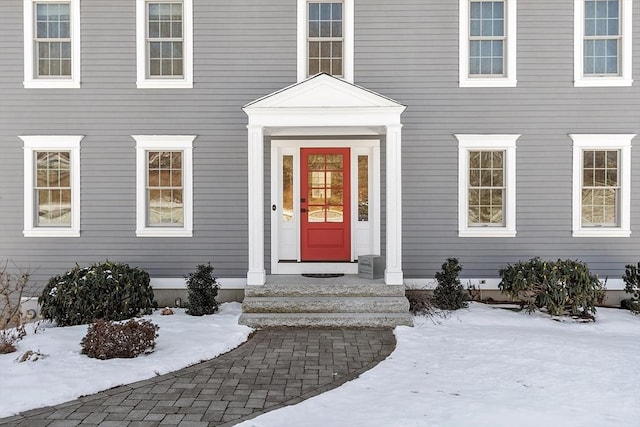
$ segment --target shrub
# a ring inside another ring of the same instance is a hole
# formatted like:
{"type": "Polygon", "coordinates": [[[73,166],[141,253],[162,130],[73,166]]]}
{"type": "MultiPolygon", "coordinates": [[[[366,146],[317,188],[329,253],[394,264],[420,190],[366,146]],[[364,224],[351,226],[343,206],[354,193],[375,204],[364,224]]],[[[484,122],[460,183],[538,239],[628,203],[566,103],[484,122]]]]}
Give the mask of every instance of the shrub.
{"type": "Polygon", "coordinates": [[[435,277],[438,283],[434,291],[434,302],[437,307],[441,309],[454,310],[467,307],[467,295],[458,277],[462,268],[456,258],[449,258],[442,265],[442,270],[436,273],[435,277]]]}
{"type": "Polygon", "coordinates": [[[148,320],[136,320],[132,319],[124,323],[115,323],[111,321],[103,320],[99,320],[89,326],[86,334],[81,341],[82,353],[90,357],[104,360],[114,358],[134,358],[141,354],[147,354],[152,352],[155,346],[155,340],[159,327],[148,320]]]}
{"type": "Polygon", "coordinates": [[[552,315],[558,316],[567,314],[592,319],[596,312],[596,305],[602,303],[605,293],[605,288],[596,275],[591,274],[586,264],[578,261],[569,260],[543,261],[536,257],[526,262],[521,262],[505,267],[500,270],[501,281],[498,288],[513,299],[519,301],[522,308],[526,308],[529,313],[542,308],[552,315]]]}
{"type": "Polygon", "coordinates": [[[186,312],[188,315],[199,316],[215,313],[218,309],[218,303],[216,299],[219,287],[216,279],[212,274],[213,268],[210,263],[206,265],[202,264],[197,266],[196,272],[187,274],[186,283],[188,290],[188,308],[186,312]]]}
{"type": "Polygon", "coordinates": [[[156,305],[151,287],[149,275],[143,270],[130,267],[126,264],[106,261],[82,268],[78,266],[62,275],[51,278],[38,300],[41,307],[41,313],[44,318],[54,320],[61,326],[66,326],[90,323],[96,319],[122,320],[143,314],[149,314],[156,305]]]}
{"type": "Polygon", "coordinates": [[[417,291],[406,291],[405,295],[409,303],[409,311],[414,315],[432,315],[434,310],[433,309],[433,304],[431,296],[425,291],[417,291]]]}
{"type": "Polygon", "coordinates": [[[631,264],[625,266],[625,273],[623,277],[623,280],[625,284],[625,292],[631,295],[631,297],[627,302],[626,306],[635,313],[640,313],[640,262],[638,262],[637,267],[631,264]]]}

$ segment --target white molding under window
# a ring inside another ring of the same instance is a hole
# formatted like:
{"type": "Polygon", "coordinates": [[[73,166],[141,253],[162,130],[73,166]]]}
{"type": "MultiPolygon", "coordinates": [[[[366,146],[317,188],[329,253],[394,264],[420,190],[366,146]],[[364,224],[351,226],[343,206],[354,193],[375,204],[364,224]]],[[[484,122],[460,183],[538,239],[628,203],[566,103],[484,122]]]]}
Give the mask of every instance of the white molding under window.
{"type": "Polygon", "coordinates": [[[24,143],[24,223],[23,236],[28,237],[80,237],[80,143],[84,135],[56,135],[52,136],[38,135],[18,136],[24,143]],[[58,226],[54,227],[47,227],[37,226],[35,215],[36,207],[34,198],[35,170],[35,153],[39,151],[57,151],[70,151],[71,205],[71,224],[67,227],[58,226]]]}
{"type": "Polygon", "coordinates": [[[458,237],[514,237],[516,233],[516,142],[520,135],[516,134],[455,134],[459,144],[458,204],[458,237]],[[504,226],[469,226],[468,209],[469,159],[469,153],[473,150],[505,150],[504,177],[505,181],[504,226]]]}
{"type": "Polygon", "coordinates": [[[619,5],[621,13],[620,18],[621,39],[620,40],[621,45],[618,54],[620,55],[619,64],[620,72],[618,76],[611,76],[607,75],[597,76],[584,76],[584,31],[585,9],[585,0],[574,0],[574,87],[610,87],[631,86],[633,82],[632,75],[632,30],[633,0],[619,0],[619,5]]]}
{"type": "Polygon", "coordinates": [[[573,237],[627,237],[631,236],[630,221],[631,199],[631,140],[637,135],[633,134],[570,134],[573,144],[573,175],[572,208],[572,225],[573,237]],[[582,195],[583,173],[583,150],[618,150],[620,154],[619,167],[620,194],[618,204],[618,219],[619,223],[617,227],[582,227],[582,195]]]}
{"type": "Polygon", "coordinates": [[[138,89],[186,89],[193,88],[193,0],[155,0],[151,1],[147,0],[136,0],[136,47],[137,79],[136,84],[138,89]],[[183,5],[183,78],[151,78],[148,76],[147,55],[147,21],[146,4],[150,2],[154,3],[173,2],[181,2],[183,5]]]}
{"type": "Polygon", "coordinates": [[[131,135],[136,142],[136,236],[141,237],[191,237],[193,233],[193,183],[192,152],[193,142],[197,136],[194,135],[131,135]],[[146,152],[155,150],[166,151],[183,151],[182,175],[183,183],[183,224],[178,226],[169,226],[153,227],[147,225],[147,198],[146,194],[147,168],[147,159],[146,152]]]}
{"type": "Polygon", "coordinates": [[[24,79],[23,84],[25,88],[46,89],[75,88],[80,88],[80,72],[81,68],[80,63],[81,57],[80,38],[81,34],[80,27],[80,0],[23,0],[24,42],[24,79]],[[36,75],[35,42],[35,9],[33,5],[37,3],[70,3],[70,9],[71,62],[71,76],[67,78],[39,77],[36,75]]]}
{"type": "Polygon", "coordinates": [[[517,87],[517,81],[516,75],[517,63],[517,0],[504,0],[506,12],[505,15],[506,37],[505,42],[506,46],[504,50],[505,60],[504,64],[505,70],[504,76],[499,76],[485,77],[481,75],[470,75],[469,64],[469,52],[470,0],[459,0],[459,87],[471,88],[476,87],[517,87]]]}
{"type": "MultiPolygon", "coordinates": [[[[351,83],[354,82],[354,0],[342,0],[343,6],[343,36],[344,40],[343,51],[343,79],[351,83]]],[[[307,0],[297,0],[297,82],[305,81],[309,76],[307,72],[308,63],[307,56],[308,45],[307,40],[307,4],[311,1],[307,0]]],[[[324,0],[316,0],[313,2],[321,2],[324,0]]]]}

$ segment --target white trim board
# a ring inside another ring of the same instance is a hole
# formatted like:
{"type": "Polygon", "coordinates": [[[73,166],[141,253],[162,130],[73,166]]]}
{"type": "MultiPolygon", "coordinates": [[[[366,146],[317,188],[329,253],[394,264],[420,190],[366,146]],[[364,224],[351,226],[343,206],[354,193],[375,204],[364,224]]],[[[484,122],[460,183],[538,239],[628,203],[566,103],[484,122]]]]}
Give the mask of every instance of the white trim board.
{"type": "MultiPolygon", "coordinates": [[[[168,289],[186,289],[186,279],[182,278],[174,278],[152,277],[150,281],[150,284],[153,289],[163,290],[168,289]]],[[[245,289],[247,280],[246,278],[216,278],[220,289],[245,289]]]]}
{"type": "MultiPolygon", "coordinates": [[[[459,278],[465,290],[470,284],[482,290],[499,290],[498,286],[501,280],[498,278],[459,278]]],[[[438,281],[434,278],[411,278],[409,279],[405,279],[405,286],[407,290],[434,290],[438,281]]],[[[608,278],[606,281],[606,290],[615,291],[625,290],[624,281],[620,278],[608,278]]],[[[605,279],[600,278],[600,281],[604,283],[605,279]]]]}

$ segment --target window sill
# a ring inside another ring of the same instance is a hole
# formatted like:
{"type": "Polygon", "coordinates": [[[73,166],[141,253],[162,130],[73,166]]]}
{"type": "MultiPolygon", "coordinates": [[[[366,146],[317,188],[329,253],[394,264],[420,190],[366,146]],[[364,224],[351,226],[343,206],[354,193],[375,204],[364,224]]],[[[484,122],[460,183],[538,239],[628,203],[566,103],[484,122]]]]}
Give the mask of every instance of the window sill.
{"type": "Polygon", "coordinates": [[[56,229],[48,228],[50,229],[41,228],[36,229],[24,230],[23,233],[24,237],[80,237],[80,230],[64,229],[56,229]]]}
{"type": "Polygon", "coordinates": [[[178,80],[162,80],[146,79],[148,80],[137,81],[136,84],[138,89],[189,89],[193,88],[193,83],[190,81],[180,79],[178,80]]]}
{"type": "Polygon", "coordinates": [[[461,79],[459,83],[459,87],[464,88],[488,88],[511,87],[517,87],[517,80],[509,78],[468,78],[464,79],[461,79]]]}
{"type": "Polygon", "coordinates": [[[192,237],[192,231],[183,228],[177,229],[159,229],[145,228],[147,229],[136,230],[136,236],[139,237],[192,237]]]}
{"type": "Polygon", "coordinates": [[[622,237],[631,237],[631,231],[627,230],[611,228],[599,228],[591,230],[589,229],[584,229],[574,230],[572,236],[575,237],[613,237],[617,238],[622,237]]]}
{"type": "Polygon", "coordinates": [[[632,86],[634,80],[630,78],[616,77],[590,77],[588,78],[582,78],[574,80],[574,87],[625,87],[632,86]]]}
{"type": "Polygon", "coordinates": [[[81,87],[80,82],[73,80],[48,80],[43,79],[39,80],[29,80],[23,82],[24,88],[31,89],[77,89],[81,87]]]}
{"type": "Polygon", "coordinates": [[[498,238],[507,237],[515,237],[517,233],[516,230],[500,229],[496,229],[489,227],[483,227],[478,229],[469,229],[459,230],[458,237],[500,237],[498,238]]]}

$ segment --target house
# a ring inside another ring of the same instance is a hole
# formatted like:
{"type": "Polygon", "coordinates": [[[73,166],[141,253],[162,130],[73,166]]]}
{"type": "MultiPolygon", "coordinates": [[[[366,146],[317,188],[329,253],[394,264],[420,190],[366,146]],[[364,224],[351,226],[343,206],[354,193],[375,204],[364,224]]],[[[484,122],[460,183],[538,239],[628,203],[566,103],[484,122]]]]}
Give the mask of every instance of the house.
{"type": "MultiPolygon", "coordinates": [[[[579,259],[604,278],[610,290],[621,290],[624,265],[640,258],[640,150],[631,148],[640,141],[640,1],[629,0],[401,0],[387,3],[379,0],[108,0],[2,0],[0,6],[0,257],[32,269],[37,285],[75,265],[108,259],[146,268],[159,297],[168,299],[184,287],[183,277],[199,263],[213,263],[225,298],[274,297],[262,291],[296,281],[298,291],[325,287],[324,299],[339,294],[339,287],[298,281],[302,273],[357,274],[359,255],[382,255],[385,265],[384,277],[372,282],[378,291],[398,299],[406,288],[426,287],[446,257],[459,257],[464,282],[496,290],[500,266],[534,257],[579,259]]],[[[407,322],[400,312],[397,323],[407,322]]]]}

